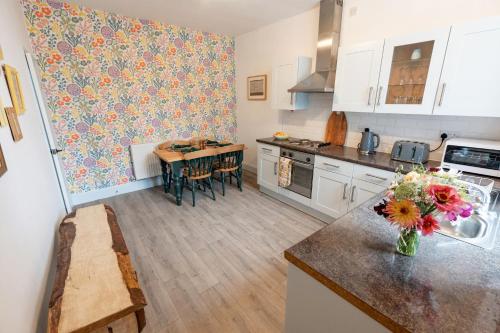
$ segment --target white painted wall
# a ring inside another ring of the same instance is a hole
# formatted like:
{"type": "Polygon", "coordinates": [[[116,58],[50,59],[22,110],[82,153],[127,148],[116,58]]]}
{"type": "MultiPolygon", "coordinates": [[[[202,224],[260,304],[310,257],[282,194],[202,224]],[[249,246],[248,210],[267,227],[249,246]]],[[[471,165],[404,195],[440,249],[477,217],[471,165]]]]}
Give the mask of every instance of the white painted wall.
{"type": "Polygon", "coordinates": [[[0,43],[6,59],[2,62],[16,67],[19,72],[26,103],[26,113],[19,118],[24,138],[15,144],[7,127],[0,128],[0,141],[9,170],[0,179],[0,263],[2,270],[0,277],[0,320],[2,332],[29,332],[42,331],[46,324],[46,298],[48,287],[49,274],[53,257],[53,249],[56,226],[65,213],[59,192],[40,118],[25,61],[23,47],[29,45],[24,26],[21,8],[17,0],[2,0],[0,14],[0,43]]]}
{"type": "MultiPolygon", "coordinates": [[[[279,111],[271,110],[269,101],[263,102],[251,102],[246,100],[246,77],[259,74],[270,74],[274,63],[283,62],[293,56],[302,55],[315,57],[315,45],[317,38],[318,7],[310,11],[243,35],[236,38],[236,74],[238,133],[239,141],[248,145],[250,149],[246,151],[245,164],[255,168],[256,162],[255,138],[267,137],[277,130],[284,130],[292,136],[322,140],[331,105],[331,95],[315,94],[311,96],[311,104],[309,110],[298,112],[279,111]]],[[[456,23],[478,19],[487,16],[500,15],[500,0],[478,0],[473,3],[465,0],[344,0],[344,8],[341,37],[341,45],[347,45],[446,26],[456,23]]],[[[346,145],[355,147],[359,141],[361,132],[364,127],[369,127],[381,135],[382,143],[381,151],[390,151],[394,141],[401,138],[424,141],[436,146],[440,141],[439,137],[442,130],[459,136],[500,140],[500,118],[471,118],[451,117],[366,114],[347,113],[349,130],[346,145]]],[[[431,158],[439,160],[441,156],[441,151],[431,154],[431,158]]],[[[269,96],[273,92],[268,90],[269,96]]]]}
{"type": "Polygon", "coordinates": [[[245,164],[256,167],[256,138],[269,137],[276,131],[282,129],[282,118],[280,112],[271,109],[271,74],[273,66],[291,62],[297,55],[308,56],[314,58],[316,47],[319,13],[319,7],[315,9],[293,17],[240,36],[235,39],[236,44],[235,53],[238,141],[247,145],[249,149],[245,151],[245,164]],[[268,74],[268,97],[266,101],[248,101],[246,95],[246,78],[251,75],[268,74]]]}

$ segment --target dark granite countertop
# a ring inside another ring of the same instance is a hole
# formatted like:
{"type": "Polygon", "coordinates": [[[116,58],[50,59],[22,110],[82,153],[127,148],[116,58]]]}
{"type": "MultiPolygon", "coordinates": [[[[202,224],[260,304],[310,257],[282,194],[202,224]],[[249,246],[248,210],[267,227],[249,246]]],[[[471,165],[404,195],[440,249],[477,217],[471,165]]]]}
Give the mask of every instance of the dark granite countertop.
{"type": "MultiPolygon", "coordinates": [[[[318,155],[372,167],[394,172],[398,166],[403,165],[405,171],[411,171],[414,164],[410,163],[391,160],[391,155],[386,153],[378,152],[371,155],[361,155],[356,148],[341,146],[336,146],[332,145],[319,148],[320,149],[305,148],[290,144],[286,141],[275,140],[273,137],[258,139],[255,141],[262,143],[293,149],[318,155]]],[[[424,165],[428,167],[436,167],[440,165],[440,162],[434,161],[430,161],[424,165]]]]}
{"type": "Polygon", "coordinates": [[[393,331],[436,332],[500,332],[500,243],[498,236],[494,250],[487,250],[438,234],[421,238],[420,246],[416,257],[405,257],[394,252],[399,232],[384,219],[376,214],[372,208],[383,196],[379,195],[284,252],[289,261],[393,331]]]}

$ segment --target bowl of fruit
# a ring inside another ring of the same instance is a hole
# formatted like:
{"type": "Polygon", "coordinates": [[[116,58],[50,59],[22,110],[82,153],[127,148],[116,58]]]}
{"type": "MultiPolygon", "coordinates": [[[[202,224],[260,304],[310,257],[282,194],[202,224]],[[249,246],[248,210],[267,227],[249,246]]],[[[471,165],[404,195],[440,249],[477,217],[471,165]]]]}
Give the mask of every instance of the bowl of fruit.
{"type": "Polygon", "coordinates": [[[273,134],[275,135],[273,135],[276,140],[287,140],[288,138],[288,134],[285,132],[279,131],[275,133],[273,134]]]}

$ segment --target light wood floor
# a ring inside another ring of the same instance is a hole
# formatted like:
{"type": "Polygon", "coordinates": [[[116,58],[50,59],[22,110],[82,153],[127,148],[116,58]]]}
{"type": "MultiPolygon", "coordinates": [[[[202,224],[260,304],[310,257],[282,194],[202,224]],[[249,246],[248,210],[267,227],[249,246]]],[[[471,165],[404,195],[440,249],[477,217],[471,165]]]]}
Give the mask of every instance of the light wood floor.
{"type": "Polygon", "coordinates": [[[102,200],[115,210],[148,303],[146,310],[147,324],[145,332],[281,332],[284,324],[287,262],[282,258],[284,250],[324,226],[322,222],[261,193],[256,188],[255,177],[245,176],[244,190],[241,194],[233,185],[223,198],[221,194],[220,183],[216,182],[216,202],[198,192],[196,208],[191,206],[191,192],[185,190],[182,207],[176,207],[171,197],[164,194],[160,187],[136,192],[102,200]]]}

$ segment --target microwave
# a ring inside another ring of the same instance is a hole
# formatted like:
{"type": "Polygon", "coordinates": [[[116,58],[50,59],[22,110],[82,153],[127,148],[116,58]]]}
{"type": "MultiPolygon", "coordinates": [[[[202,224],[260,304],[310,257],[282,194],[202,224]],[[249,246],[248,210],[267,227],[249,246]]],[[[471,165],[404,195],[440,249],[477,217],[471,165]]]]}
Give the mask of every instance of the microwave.
{"type": "Polygon", "coordinates": [[[486,175],[500,178],[500,142],[481,140],[452,138],[454,139],[447,140],[444,151],[441,163],[441,168],[454,169],[466,172],[482,175],[486,175]]]}

